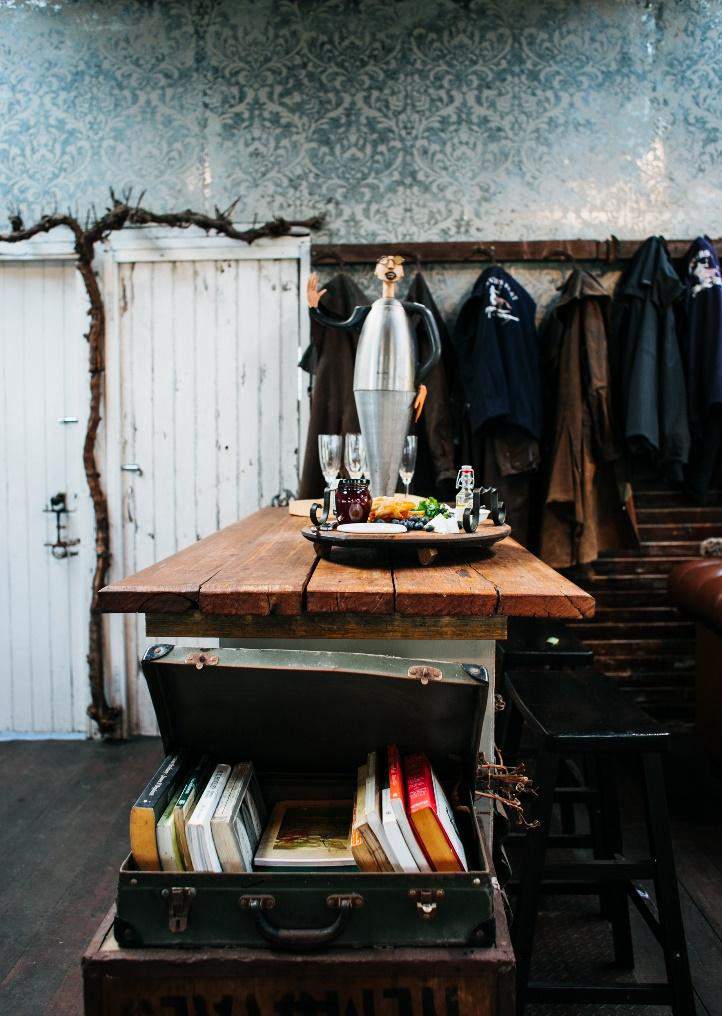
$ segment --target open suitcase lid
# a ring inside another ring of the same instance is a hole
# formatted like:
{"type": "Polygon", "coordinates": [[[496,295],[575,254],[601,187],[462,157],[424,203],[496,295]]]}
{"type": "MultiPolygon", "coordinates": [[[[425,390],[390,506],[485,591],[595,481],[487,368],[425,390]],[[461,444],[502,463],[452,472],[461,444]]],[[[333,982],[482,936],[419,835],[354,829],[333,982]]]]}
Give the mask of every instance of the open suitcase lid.
{"type": "Polygon", "coordinates": [[[196,754],[208,753],[228,761],[251,759],[259,771],[341,772],[364,761],[369,751],[395,742],[402,752],[423,752],[443,771],[449,769],[449,759],[458,759],[472,784],[489,684],[488,672],[482,666],[357,653],[267,649],[202,649],[157,645],[148,649],[142,664],[166,752],[184,750],[196,754]],[[199,670],[199,655],[205,661],[199,670]]]}

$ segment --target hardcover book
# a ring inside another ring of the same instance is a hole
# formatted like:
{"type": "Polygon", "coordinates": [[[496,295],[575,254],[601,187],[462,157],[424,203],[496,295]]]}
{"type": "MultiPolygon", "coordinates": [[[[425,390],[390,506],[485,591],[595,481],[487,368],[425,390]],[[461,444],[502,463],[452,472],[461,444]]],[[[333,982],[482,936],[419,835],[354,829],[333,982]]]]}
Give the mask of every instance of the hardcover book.
{"type": "Polygon", "coordinates": [[[389,785],[389,802],[407,847],[412,855],[418,870],[424,872],[430,872],[431,868],[416,837],[415,833],[410,823],[406,808],[406,800],[405,783],[399,751],[395,745],[390,745],[387,750],[389,785]]]}
{"type": "Polygon", "coordinates": [[[406,757],[404,762],[406,777],[409,817],[429,862],[436,871],[468,871],[465,853],[448,800],[427,758],[420,753],[406,757]]]}
{"type": "Polygon", "coordinates": [[[178,842],[174,818],[174,811],[180,792],[179,788],[171,798],[167,807],[159,821],[156,830],[157,844],[162,871],[170,871],[179,872],[185,870],[178,842]]]}
{"type": "Polygon", "coordinates": [[[216,766],[187,824],[186,831],[194,871],[222,872],[222,868],[213,839],[211,828],[211,821],[231,772],[231,766],[221,763],[216,766]]]}
{"type": "Polygon", "coordinates": [[[352,813],[352,803],[348,801],[281,801],[274,808],[255,857],[255,865],[259,868],[277,868],[301,870],[338,869],[357,870],[350,844],[352,813]]]}
{"type": "Polygon", "coordinates": [[[179,754],[166,756],[132,808],[130,815],[130,845],[135,862],[140,870],[160,871],[161,866],[156,837],[156,826],[166,808],[183,768],[183,757],[179,754]]]}
{"type": "Polygon", "coordinates": [[[189,871],[193,870],[192,862],[187,842],[186,827],[189,818],[192,813],[197,801],[200,797],[210,774],[210,759],[208,755],[204,755],[188,776],[177,800],[174,811],[174,818],[177,840],[183,861],[184,869],[189,871]]]}
{"type": "Polygon", "coordinates": [[[258,836],[249,802],[251,794],[250,787],[253,771],[251,763],[238,763],[233,768],[227,783],[211,821],[212,836],[223,872],[247,872],[252,870],[253,855],[258,842],[258,836]]]}
{"type": "Polygon", "coordinates": [[[385,767],[381,790],[381,815],[384,831],[394,856],[395,861],[400,867],[401,871],[409,873],[420,871],[404,839],[391,803],[391,794],[388,767],[385,767]]]}

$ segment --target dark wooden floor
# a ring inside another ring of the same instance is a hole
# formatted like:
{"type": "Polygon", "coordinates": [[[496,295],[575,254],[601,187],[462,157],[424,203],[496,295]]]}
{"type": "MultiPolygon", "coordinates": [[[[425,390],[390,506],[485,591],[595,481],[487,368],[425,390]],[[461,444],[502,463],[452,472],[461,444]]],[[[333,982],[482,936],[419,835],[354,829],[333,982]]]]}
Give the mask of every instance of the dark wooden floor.
{"type": "MultiPolygon", "coordinates": [[[[159,740],[144,739],[118,745],[87,742],[0,742],[0,770],[4,792],[0,800],[0,1013],[14,1016],[65,1015],[82,1013],[79,959],[100,920],[113,901],[117,868],[127,849],[128,809],[161,755],[159,740]]],[[[694,754],[688,752],[674,755],[672,798],[677,802],[674,831],[685,916],[700,1016],[722,1016],[722,811],[718,784],[707,774],[694,754]]],[[[548,910],[541,915],[539,949],[544,967],[578,950],[565,950],[564,935],[575,934],[588,963],[595,964],[597,952],[606,957],[609,938],[603,921],[584,911],[585,901],[580,911],[548,910]]],[[[647,975],[656,961],[644,927],[635,925],[640,972],[647,975]]],[[[621,1013],[623,1009],[584,1007],[534,1007],[535,1013],[621,1013]]],[[[631,821],[626,828],[634,841],[639,825],[633,794],[631,821]]]]}

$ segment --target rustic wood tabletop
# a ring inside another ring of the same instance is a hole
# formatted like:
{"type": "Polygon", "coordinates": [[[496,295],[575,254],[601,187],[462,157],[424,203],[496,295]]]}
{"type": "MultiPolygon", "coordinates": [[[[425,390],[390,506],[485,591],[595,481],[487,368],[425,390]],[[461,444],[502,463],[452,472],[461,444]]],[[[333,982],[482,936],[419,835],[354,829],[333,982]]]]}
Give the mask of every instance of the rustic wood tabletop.
{"type": "Polygon", "coordinates": [[[427,567],[379,558],[378,554],[358,552],[351,561],[319,560],[312,545],[300,535],[306,521],[280,508],[264,508],[158,563],[101,590],[99,600],[103,612],[144,612],[149,635],[374,637],[477,638],[504,638],[507,617],[516,616],[577,619],[593,615],[594,599],[508,537],[487,554],[446,561],[427,567]]]}

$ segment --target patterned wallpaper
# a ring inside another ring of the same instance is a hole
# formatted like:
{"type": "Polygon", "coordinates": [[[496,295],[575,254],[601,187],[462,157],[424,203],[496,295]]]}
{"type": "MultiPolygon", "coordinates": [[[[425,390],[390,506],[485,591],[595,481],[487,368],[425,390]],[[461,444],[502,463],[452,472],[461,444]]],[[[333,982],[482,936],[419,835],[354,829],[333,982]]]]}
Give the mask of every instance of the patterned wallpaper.
{"type": "Polygon", "coordinates": [[[178,206],[213,207],[240,195],[239,217],[328,212],[325,239],[346,240],[618,236],[722,234],[722,123],[719,100],[722,0],[279,0],[0,0],[0,208],[19,205],[28,218],[56,204],[83,208],[103,201],[109,184],[147,189],[147,203],[163,209],[178,206]]]}

